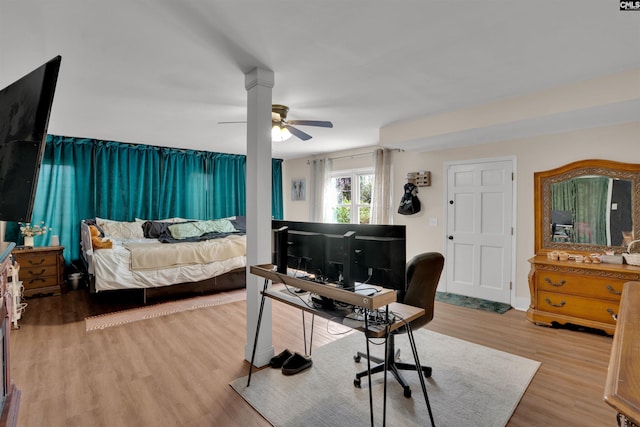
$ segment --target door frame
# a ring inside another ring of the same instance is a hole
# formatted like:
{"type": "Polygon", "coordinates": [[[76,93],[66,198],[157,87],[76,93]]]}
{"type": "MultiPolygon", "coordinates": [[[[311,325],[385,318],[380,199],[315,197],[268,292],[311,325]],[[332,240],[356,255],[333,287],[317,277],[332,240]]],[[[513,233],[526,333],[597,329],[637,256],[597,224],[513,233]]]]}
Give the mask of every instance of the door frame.
{"type": "MultiPolygon", "coordinates": [[[[512,233],[511,268],[510,280],[511,284],[510,295],[510,300],[512,307],[515,307],[516,295],[516,266],[517,244],[517,175],[517,160],[516,156],[506,156],[502,157],[477,158],[453,161],[443,161],[443,189],[442,193],[443,197],[442,201],[443,217],[443,229],[442,244],[444,249],[445,261],[449,258],[447,253],[448,243],[447,239],[448,233],[448,217],[447,213],[449,196],[448,194],[449,182],[448,171],[449,167],[458,165],[486,163],[504,161],[510,161],[512,165],[513,178],[512,183],[512,205],[511,212],[513,233],[512,233]]],[[[447,292],[448,288],[448,274],[444,274],[438,290],[447,292]]]]}

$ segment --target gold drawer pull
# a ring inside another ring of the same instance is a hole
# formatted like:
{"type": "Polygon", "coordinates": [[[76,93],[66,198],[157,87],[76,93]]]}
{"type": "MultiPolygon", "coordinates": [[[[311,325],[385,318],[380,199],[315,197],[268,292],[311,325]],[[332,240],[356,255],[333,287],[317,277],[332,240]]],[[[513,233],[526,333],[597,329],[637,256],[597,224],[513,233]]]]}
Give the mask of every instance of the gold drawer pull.
{"type": "Polygon", "coordinates": [[[607,312],[610,314],[613,319],[617,321],[618,316],[611,308],[607,308],[607,312]]]}
{"type": "Polygon", "coordinates": [[[34,262],[34,260],[30,259],[28,261],[29,264],[33,266],[36,266],[41,265],[46,261],[45,258],[41,258],[38,262],[34,262]]]}
{"type": "Polygon", "coordinates": [[[43,268],[40,272],[30,271],[28,273],[33,276],[37,276],[42,275],[44,274],[46,270],[44,269],[43,268]]]}
{"type": "Polygon", "coordinates": [[[550,299],[549,298],[545,298],[545,302],[546,302],[550,305],[554,307],[563,307],[566,303],[565,301],[561,301],[561,303],[560,304],[556,304],[552,303],[550,299]]]}
{"type": "Polygon", "coordinates": [[[552,280],[547,277],[545,277],[544,280],[549,284],[553,286],[559,287],[564,285],[567,282],[563,279],[558,283],[553,283],[552,280]]]}
{"type": "Polygon", "coordinates": [[[607,285],[606,287],[609,292],[616,295],[621,295],[622,292],[620,291],[616,291],[611,285],[607,285]]]}

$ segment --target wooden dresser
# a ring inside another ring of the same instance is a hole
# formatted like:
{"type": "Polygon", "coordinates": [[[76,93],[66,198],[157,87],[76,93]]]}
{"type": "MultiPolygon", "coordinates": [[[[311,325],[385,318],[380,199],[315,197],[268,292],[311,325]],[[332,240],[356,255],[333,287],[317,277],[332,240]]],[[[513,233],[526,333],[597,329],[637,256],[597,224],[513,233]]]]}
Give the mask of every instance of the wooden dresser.
{"type": "Polygon", "coordinates": [[[619,313],[620,298],[625,281],[640,281],[640,267],[623,264],[586,264],[573,261],[553,261],[542,254],[530,259],[531,267],[529,282],[531,301],[527,314],[527,319],[538,324],[550,325],[554,323],[578,325],[602,330],[608,334],[613,335],[616,327],[616,319],[619,313]]]}
{"type": "Polygon", "coordinates": [[[36,295],[49,295],[47,294],[59,295],[63,284],[64,270],[64,262],[63,253],[64,247],[60,246],[48,247],[18,248],[13,250],[13,254],[16,260],[20,265],[20,279],[23,283],[24,289],[24,296],[28,297],[36,295]]]}

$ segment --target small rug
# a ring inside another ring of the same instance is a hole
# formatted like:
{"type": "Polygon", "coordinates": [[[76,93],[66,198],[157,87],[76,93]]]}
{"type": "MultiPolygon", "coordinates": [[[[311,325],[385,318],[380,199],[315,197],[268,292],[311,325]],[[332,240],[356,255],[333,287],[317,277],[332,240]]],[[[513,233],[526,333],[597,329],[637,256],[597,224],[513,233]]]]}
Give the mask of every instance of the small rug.
{"type": "Polygon", "coordinates": [[[444,292],[436,292],[436,301],[444,302],[450,304],[465,307],[483,310],[502,314],[508,311],[512,307],[508,304],[488,300],[455,294],[444,292]]]}
{"type": "MultiPolygon", "coordinates": [[[[423,328],[414,333],[421,363],[433,367],[433,377],[425,379],[436,427],[497,427],[506,425],[540,365],[539,362],[440,334],[423,328]]],[[[313,350],[313,364],[311,368],[292,376],[285,376],[278,369],[267,368],[253,372],[250,387],[246,387],[247,377],[234,380],[230,386],[275,427],[313,426],[369,426],[370,422],[368,379],[363,377],[361,388],[356,388],[353,383],[356,372],[366,368],[366,360],[356,363],[353,359],[354,352],[365,350],[365,340],[363,334],[355,333],[313,350]]],[[[393,426],[429,426],[428,412],[417,373],[413,371],[402,371],[412,390],[412,398],[405,398],[401,387],[392,376],[388,375],[386,424],[393,426]]],[[[382,425],[383,374],[372,375],[375,425],[382,425]]],[[[402,360],[413,362],[407,336],[396,336],[396,346],[401,350],[402,360]]],[[[379,355],[384,351],[384,347],[373,345],[372,354],[379,355]]]]}
{"type": "Polygon", "coordinates": [[[133,322],[200,308],[215,306],[234,302],[246,300],[246,289],[232,290],[234,291],[221,292],[209,295],[202,296],[160,303],[137,308],[109,313],[85,318],[86,331],[98,330],[133,322]]]}

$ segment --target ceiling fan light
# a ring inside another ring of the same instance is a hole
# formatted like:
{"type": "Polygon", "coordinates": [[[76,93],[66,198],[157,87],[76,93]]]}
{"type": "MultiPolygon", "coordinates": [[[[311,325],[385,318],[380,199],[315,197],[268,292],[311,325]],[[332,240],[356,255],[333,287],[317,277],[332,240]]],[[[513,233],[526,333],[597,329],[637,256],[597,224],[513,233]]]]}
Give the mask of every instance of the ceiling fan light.
{"type": "Polygon", "coordinates": [[[273,142],[280,142],[285,141],[290,138],[291,138],[292,135],[288,129],[275,124],[272,128],[272,134],[271,132],[273,142]]]}

